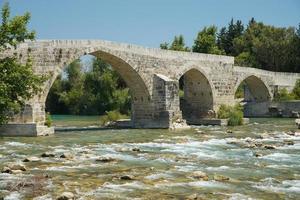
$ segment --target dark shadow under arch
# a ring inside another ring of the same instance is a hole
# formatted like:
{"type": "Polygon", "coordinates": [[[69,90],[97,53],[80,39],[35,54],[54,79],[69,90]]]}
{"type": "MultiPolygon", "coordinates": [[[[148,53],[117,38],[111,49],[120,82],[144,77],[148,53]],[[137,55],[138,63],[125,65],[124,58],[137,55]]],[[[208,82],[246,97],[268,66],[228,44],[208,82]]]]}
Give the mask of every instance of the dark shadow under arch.
{"type": "Polygon", "coordinates": [[[244,103],[245,102],[265,102],[271,100],[271,95],[268,88],[264,82],[259,78],[253,75],[247,77],[238,84],[235,89],[235,97],[237,94],[237,92],[241,92],[244,94],[240,97],[243,98],[244,103]]]}
{"type": "Polygon", "coordinates": [[[182,83],[183,95],[180,99],[180,108],[182,112],[184,120],[185,118],[189,124],[197,124],[198,119],[206,118],[210,118],[214,117],[213,106],[213,94],[211,86],[208,80],[205,75],[196,69],[190,69],[189,71],[185,72],[182,78],[181,85],[182,83]]]}

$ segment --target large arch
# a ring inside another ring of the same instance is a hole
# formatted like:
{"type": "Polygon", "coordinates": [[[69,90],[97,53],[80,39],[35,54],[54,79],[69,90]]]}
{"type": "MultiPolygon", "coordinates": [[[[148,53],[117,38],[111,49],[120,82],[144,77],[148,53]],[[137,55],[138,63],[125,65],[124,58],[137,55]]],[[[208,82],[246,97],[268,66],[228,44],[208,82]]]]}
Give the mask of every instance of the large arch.
{"type": "Polygon", "coordinates": [[[111,53],[100,50],[96,50],[89,53],[84,52],[80,51],[81,52],[63,64],[57,67],[55,71],[46,84],[43,93],[41,97],[40,102],[43,106],[42,107],[44,113],[45,111],[45,105],[48,94],[54,82],[59,74],[61,74],[65,67],[67,66],[76,59],[84,55],[89,54],[101,59],[111,65],[111,66],[122,78],[125,82],[130,91],[132,99],[131,108],[131,122],[133,126],[142,126],[149,114],[149,112],[146,112],[151,110],[151,106],[150,102],[151,100],[149,92],[144,80],[141,76],[130,64],[120,57],[115,55],[111,53]]]}
{"type": "Polygon", "coordinates": [[[244,101],[247,102],[264,102],[268,101],[272,99],[271,91],[269,87],[265,84],[263,80],[262,80],[258,77],[254,75],[250,75],[240,80],[236,85],[234,89],[234,94],[236,93],[239,87],[243,84],[244,84],[244,89],[243,87],[244,93],[244,101]]]}
{"type": "Polygon", "coordinates": [[[183,118],[187,120],[187,123],[192,124],[199,124],[199,119],[204,118],[210,118],[215,116],[213,111],[214,105],[214,98],[213,91],[211,85],[209,81],[204,74],[197,69],[193,68],[186,71],[183,75],[183,92],[184,92],[183,96],[180,100],[180,108],[182,112],[183,118]]]}

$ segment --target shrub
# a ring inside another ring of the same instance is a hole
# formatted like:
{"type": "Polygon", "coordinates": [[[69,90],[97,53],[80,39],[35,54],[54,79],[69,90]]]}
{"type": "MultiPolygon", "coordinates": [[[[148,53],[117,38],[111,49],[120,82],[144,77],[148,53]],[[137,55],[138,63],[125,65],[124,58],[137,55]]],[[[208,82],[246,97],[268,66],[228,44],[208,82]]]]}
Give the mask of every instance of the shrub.
{"type": "Polygon", "coordinates": [[[106,125],[110,122],[115,122],[120,119],[126,119],[129,117],[126,115],[124,115],[119,112],[120,111],[115,110],[113,111],[106,112],[106,115],[101,116],[100,119],[100,123],[102,126],[106,125]]]}
{"type": "Polygon", "coordinates": [[[242,125],[243,123],[243,107],[239,104],[237,104],[234,106],[221,105],[217,114],[219,119],[228,119],[228,125],[231,126],[242,125]]]}
{"type": "Polygon", "coordinates": [[[293,89],[294,98],[298,100],[300,100],[300,79],[298,80],[297,81],[293,89]]]}
{"type": "Polygon", "coordinates": [[[282,88],[284,89],[280,89],[274,98],[274,101],[280,102],[281,101],[287,101],[294,100],[295,98],[295,94],[293,92],[291,93],[288,92],[286,88],[282,88]]]}
{"type": "Polygon", "coordinates": [[[45,125],[48,127],[50,127],[52,123],[52,119],[50,114],[48,111],[46,114],[45,125]]]}
{"type": "Polygon", "coordinates": [[[184,91],[180,89],[178,94],[180,98],[183,98],[184,96],[184,91]]]}

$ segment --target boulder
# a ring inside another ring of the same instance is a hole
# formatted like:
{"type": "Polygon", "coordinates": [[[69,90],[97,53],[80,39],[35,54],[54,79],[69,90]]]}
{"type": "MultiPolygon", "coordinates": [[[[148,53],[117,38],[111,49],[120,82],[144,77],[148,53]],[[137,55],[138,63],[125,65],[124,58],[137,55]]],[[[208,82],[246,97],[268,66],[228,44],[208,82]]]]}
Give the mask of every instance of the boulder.
{"type": "Polygon", "coordinates": [[[21,163],[9,163],[5,166],[8,168],[13,171],[16,170],[26,171],[27,170],[25,166],[26,165],[24,165],[21,163]]]}
{"type": "Polygon", "coordinates": [[[197,194],[193,194],[188,196],[187,195],[186,200],[200,200],[204,199],[202,198],[197,194]]]}
{"type": "Polygon", "coordinates": [[[299,112],[295,111],[291,111],[291,117],[294,118],[299,118],[300,117],[299,112]]]}
{"type": "Polygon", "coordinates": [[[141,151],[138,147],[134,147],[133,149],[132,147],[132,151],[139,152],[141,151]]]}
{"type": "Polygon", "coordinates": [[[19,174],[23,172],[22,170],[12,170],[12,174],[19,174]]]}
{"type": "Polygon", "coordinates": [[[255,153],[255,155],[254,153],[255,157],[260,157],[264,156],[260,153],[255,153]]]}
{"type": "Polygon", "coordinates": [[[221,175],[214,175],[213,179],[216,181],[229,181],[230,179],[231,178],[221,175]]]}
{"type": "Polygon", "coordinates": [[[12,170],[8,167],[3,167],[3,170],[2,168],[1,173],[7,173],[11,174],[12,172],[12,170]]]}
{"type": "Polygon", "coordinates": [[[117,161],[117,160],[111,157],[100,157],[95,160],[98,162],[103,162],[104,163],[113,162],[117,161]]]}
{"type": "Polygon", "coordinates": [[[287,145],[294,145],[294,141],[290,140],[284,140],[284,144],[287,145]]]}
{"type": "Polygon", "coordinates": [[[263,146],[265,147],[263,148],[268,149],[275,149],[277,148],[273,145],[267,145],[269,144],[263,146]]]}
{"type": "Polygon", "coordinates": [[[23,162],[37,162],[41,160],[37,157],[28,157],[24,159],[23,162]]]}
{"type": "Polygon", "coordinates": [[[134,177],[131,175],[124,175],[120,177],[120,180],[134,180],[134,177]]]}
{"type": "Polygon", "coordinates": [[[50,152],[46,152],[42,154],[41,157],[55,157],[55,154],[50,152]]]}
{"type": "Polygon", "coordinates": [[[298,127],[299,130],[300,128],[300,119],[296,119],[295,122],[298,127]]]}
{"type": "Polygon", "coordinates": [[[208,175],[205,173],[201,171],[196,171],[192,173],[192,177],[196,179],[205,180],[203,181],[208,181],[208,175]]]}
{"type": "Polygon", "coordinates": [[[229,133],[233,133],[233,131],[232,130],[228,130],[225,132],[229,133]]]}
{"type": "Polygon", "coordinates": [[[64,192],[64,193],[60,195],[57,199],[58,200],[71,200],[75,199],[75,197],[73,193],[69,192],[64,192]]]}
{"type": "Polygon", "coordinates": [[[72,154],[68,153],[62,153],[64,154],[60,155],[60,158],[71,159],[73,159],[74,156],[72,154]]]}

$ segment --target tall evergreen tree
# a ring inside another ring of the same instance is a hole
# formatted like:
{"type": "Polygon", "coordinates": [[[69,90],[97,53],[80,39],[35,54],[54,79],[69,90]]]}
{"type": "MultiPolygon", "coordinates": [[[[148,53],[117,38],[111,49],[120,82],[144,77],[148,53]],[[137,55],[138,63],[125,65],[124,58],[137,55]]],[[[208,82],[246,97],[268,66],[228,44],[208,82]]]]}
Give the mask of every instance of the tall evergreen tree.
{"type": "Polygon", "coordinates": [[[205,27],[198,33],[197,37],[194,42],[193,48],[193,52],[203,53],[216,54],[221,55],[219,54],[224,54],[224,52],[218,48],[216,39],[217,33],[217,27],[215,26],[208,26],[210,27],[205,27]]]}

